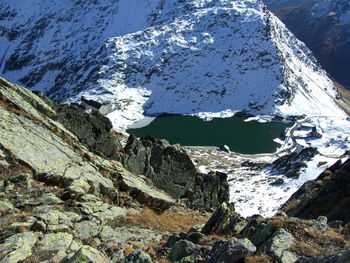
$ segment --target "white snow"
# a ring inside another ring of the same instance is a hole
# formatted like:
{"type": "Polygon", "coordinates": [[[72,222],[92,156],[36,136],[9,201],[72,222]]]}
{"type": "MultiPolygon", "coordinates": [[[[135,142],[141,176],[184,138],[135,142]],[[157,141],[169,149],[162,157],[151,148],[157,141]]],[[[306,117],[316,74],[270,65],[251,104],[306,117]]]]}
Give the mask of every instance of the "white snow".
{"type": "MultiPolygon", "coordinates": [[[[4,20],[0,23],[9,31],[17,25],[23,29],[11,43],[11,48],[6,52],[7,45],[0,46],[0,56],[6,53],[6,60],[15,54],[25,57],[30,53],[34,57],[18,69],[4,69],[3,76],[15,82],[22,82],[37,90],[48,91],[52,97],[70,102],[79,101],[81,96],[100,101],[110,101],[116,110],[108,115],[116,129],[122,130],[145,117],[166,113],[193,115],[206,119],[217,117],[228,117],[242,111],[256,115],[318,115],[327,116],[331,114],[346,116],[333,101],[336,95],[333,83],[317,65],[309,50],[288,31],[282,23],[269,12],[256,0],[231,1],[227,0],[154,1],[122,0],[117,2],[105,0],[94,3],[51,0],[44,3],[38,0],[11,2],[0,0],[2,10],[18,12],[16,16],[4,20]],[[37,40],[31,41],[30,32],[37,34],[37,40]]],[[[7,38],[1,36],[0,42],[7,38]]]]}
{"type": "MultiPolygon", "coordinates": [[[[282,155],[299,147],[317,147],[320,153],[309,163],[298,180],[285,178],[281,175],[271,175],[268,170],[253,172],[243,168],[229,174],[231,189],[231,201],[236,202],[237,209],[243,216],[258,213],[270,216],[306,180],[314,178],[329,164],[339,158],[349,147],[350,125],[345,113],[336,105],[337,92],[333,83],[319,66],[308,48],[294,37],[286,27],[257,0],[189,0],[185,1],[171,0],[121,0],[79,1],[57,0],[0,0],[0,13],[4,14],[0,23],[2,30],[0,36],[0,70],[2,76],[27,87],[48,92],[50,97],[67,102],[78,102],[82,96],[101,102],[108,101],[113,104],[115,110],[108,115],[115,129],[124,131],[132,124],[145,124],[145,117],[166,113],[194,115],[207,120],[216,117],[229,117],[240,111],[251,114],[261,121],[269,121],[275,114],[286,118],[295,115],[304,116],[303,123],[316,127],[322,131],[322,137],[317,139],[307,137],[310,131],[305,127],[298,130],[289,129],[295,138],[287,138],[277,153],[282,155]],[[286,183],[277,186],[270,183],[282,177],[286,183]],[[318,166],[322,161],[328,164],[318,166]]],[[[334,12],[340,16],[340,23],[346,23],[350,15],[333,9],[331,0],[322,0],[313,10],[318,16],[334,12]]],[[[262,156],[267,162],[277,157],[262,156]]],[[[200,170],[204,172],[208,169],[203,165],[200,170]]]]}

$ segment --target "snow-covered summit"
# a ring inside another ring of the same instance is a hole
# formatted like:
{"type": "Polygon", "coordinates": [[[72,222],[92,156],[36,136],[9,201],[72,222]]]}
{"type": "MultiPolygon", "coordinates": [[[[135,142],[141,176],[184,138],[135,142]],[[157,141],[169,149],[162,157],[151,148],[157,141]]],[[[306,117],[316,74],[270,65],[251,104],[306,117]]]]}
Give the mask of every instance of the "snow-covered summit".
{"type": "Polygon", "coordinates": [[[287,115],[311,115],[346,116],[336,105],[335,98],[337,94],[334,85],[319,66],[306,46],[295,38],[277,18],[268,11],[260,0],[144,0],[96,0],[92,1],[70,0],[24,0],[12,1],[0,0],[0,71],[3,76],[31,88],[44,91],[56,100],[77,101],[82,96],[101,101],[109,101],[115,106],[109,116],[116,127],[124,129],[130,124],[148,115],[167,113],[192,114],[204,117],[228,116],[241,111],[253,114],[287,115]]]}

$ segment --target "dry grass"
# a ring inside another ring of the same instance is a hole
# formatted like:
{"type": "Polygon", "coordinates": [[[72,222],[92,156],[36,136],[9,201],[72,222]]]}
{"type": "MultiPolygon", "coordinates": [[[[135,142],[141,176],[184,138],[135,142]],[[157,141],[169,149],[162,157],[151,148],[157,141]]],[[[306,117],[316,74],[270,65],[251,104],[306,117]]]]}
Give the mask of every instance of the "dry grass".
{"type": "Polygon", "coordinates": [[[149,208],[144,208],[138,213],[128,213],[126,219],[129,224],[138,226],[149,229],[154,230],[173,232],[187,232],[192,226],[206,223],[210,216],[211,215],[200,213],[200,212],[178,208],[174,211],[167,211],[162,214],[157,214],[149,208]]]}
{"type": "Polygon", "coordinates": [[[135,249],[131,246],[127,247],[127,248],[123,250],[124,255],[128,255],[132,253],[135,249]]]}
{"type": "Polygon", "coordinates": [[[273,263],[273,262],[269,256],[265,255],[261,254],[263,255],[249,255],[245,257],[244,262],[245,263],[273,263]]]}
{"type": "Polygon", "coordinates": [[[168,259],[164,258],[162,258],[158,260],[158,263],[171,263],[168,259]]]}
{"type": "Polygon", "coordinates": [[[325,182],[321,180],[317,180],[315,184],[317,185],[315,186],[322,186],[324,183],[325,182]]]}
{"type": "Polygon", "coordinates": [[[296,199],[289,201],[282,209],[283,212],[287,213],[294,208],[300,203],[300,200],[296,199]]]}
{"type": "Polygon", "coordinates": [[[323,174],[325,176],[330,176],[334,173],[330,170],[328,169],[324,171],[323,174]]]}
{"type": "Polygon", "coordinates": [[[274,218],[273,220],[272,218],[271,225],[273,230],[277,230],[283,228],[284,224],[283,220],[278,218],[274,218]]]}

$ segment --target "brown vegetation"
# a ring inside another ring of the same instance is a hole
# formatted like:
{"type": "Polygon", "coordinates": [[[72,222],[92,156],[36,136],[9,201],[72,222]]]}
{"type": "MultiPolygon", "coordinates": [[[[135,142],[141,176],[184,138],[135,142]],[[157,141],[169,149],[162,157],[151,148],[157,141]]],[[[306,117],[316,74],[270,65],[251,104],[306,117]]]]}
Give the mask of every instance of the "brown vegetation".
{"type": "Polygon", "coordinates": [[[199,212],[178,207],[178,208],[169,209],[162,214],[157,214],[152,210],[148,208],[143,208],[140,212],[134,213],[128,213],[126,218],[122,219],[118,221],[110,222],[110,225],[116,226],[123,225],[138,226],[144,228],[166,232],[186,232],[195,225],[202,224],[206,223],[210,216],[209,214],[199,212]]]}
{"type": "Polygon", "coordinates": [[[270,257],[269,257],[266,255],[249,255],[245,257],[244,262],[245,263],[273,263],[273,262],[270,257]]]}

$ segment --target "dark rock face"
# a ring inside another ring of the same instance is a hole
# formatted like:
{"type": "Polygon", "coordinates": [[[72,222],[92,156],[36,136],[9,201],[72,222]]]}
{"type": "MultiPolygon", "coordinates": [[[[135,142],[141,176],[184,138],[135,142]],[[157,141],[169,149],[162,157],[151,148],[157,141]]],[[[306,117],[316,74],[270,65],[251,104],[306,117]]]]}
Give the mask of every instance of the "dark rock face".
{"type": "Polygon", "coordinates": [[[342,163],[339,161],[322,173],[317,179],[306,183],[281,207],[288,215],[303,218],[317,218],[322,215],[327,217],[330,220],[341,220],[345,223],[350,222],[350,215],[349,211],[350,199],[350,178],[349,174],[350,170],[350,159],[342,163]]]}
{"type": "Polygon", "coordinates": [[[233,204],[222,203],[205,225],[202,230],[202,233],[207,235],[210,234],[226,235],[236,233],[234,234],[238,234],[246,224],[246,221],[238,214],[235,211],[233,204]]]}
{"type": "Polygon", "coordinates": [[[350,87],[350,80],[348,72],[349,64],[348,58],[350,53],[349,30],[350,23],[346,22],[341,22],[339,17],[349,9],[349,5],[347,1],[337,0],[330,4],[327,14],[323,15],[315,13],[315,6],[321,1],[311,0],[291,0],[287,1],[281,0],[264,0],[273,11],[287,26],[293,33],[311,49],[320,63],[338,82],[347,87],[350,87]]]}
{"type": "Polygon", "coordinates": [[[93,111],[90,115],[79,108],[73,105],[61,105],[57,107],[57,120],[62,123],[65,127],[77,136],[80,141],[90,150],[104,157],[111,158],[115,158],[116,154],[120,151],[122,151],[122,147],[118,140],[110,133],[112,125],[108,118],[105,117],[97,111],[93,111]]]}
{"type": "Polygon", "coordinates": [[[313,148],[306,148],[298,152],[294,152],[291,154],[283,156],[275,160],[269,167],[274,172],[279,174],[283,174],[288,177],[293,178],[298,178],[300,170],[304,167],[306,167],[306,162],[310,160],[317,153],[317,149],[313,148]]]}
{"type": "Polygon", "coordinates": [[[127,144],[124,149],[125,153],[121,159],[121,161],[126,169],[136,174],[141,174],[151,179],[154,185],[166,191],[175,199],[181,199],[191,207],[208,210],[216,207],[223,202],[228,201],[229,195],[229,189],[226,174],[215,172],[217,173],[202,174],[197,172],[187,153],[179,146],[170,145],[167,141],[155,139],[149,136],[139,140],[135,137],[131,135],[128,140],[127,144]]]}

